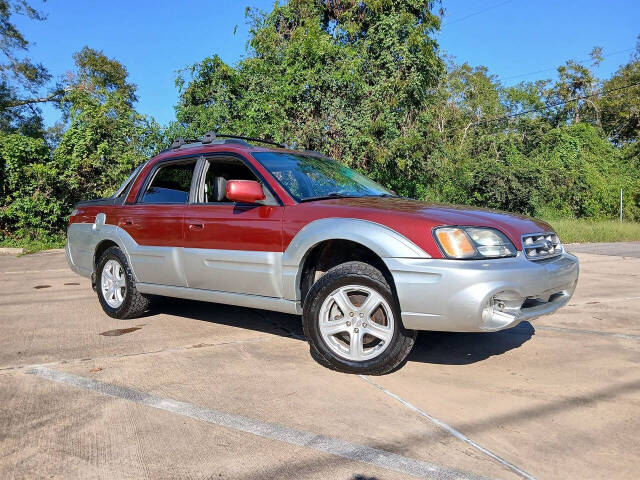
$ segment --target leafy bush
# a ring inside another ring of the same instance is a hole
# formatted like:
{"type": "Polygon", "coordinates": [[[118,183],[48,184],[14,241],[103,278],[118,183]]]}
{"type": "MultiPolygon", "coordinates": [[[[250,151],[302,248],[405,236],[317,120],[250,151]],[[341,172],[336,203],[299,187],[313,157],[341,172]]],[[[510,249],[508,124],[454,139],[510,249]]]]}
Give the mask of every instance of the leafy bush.
{"type": "Polygon", "coordinates": [[[3,175],[2,180],[3,206],[0,212],[0,227],[6,236],[9,232],[15,237],[29,236],[37,237],[61,231],[68,215],[62,208],[63,203],[58,180],[59,172],[50,159],[50,151],[43,139],[27,137],[19,134],[0,134],[0,159],[3,175]]]}

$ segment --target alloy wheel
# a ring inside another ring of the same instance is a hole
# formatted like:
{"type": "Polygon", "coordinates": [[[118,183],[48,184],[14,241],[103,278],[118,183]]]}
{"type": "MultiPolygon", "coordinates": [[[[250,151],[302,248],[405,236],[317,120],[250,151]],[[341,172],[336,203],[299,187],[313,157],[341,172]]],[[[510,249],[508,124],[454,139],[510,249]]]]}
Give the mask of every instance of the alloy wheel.
{"type": "Polygon", "coordinates": [[[354,361],[363,361],[372,359],[383,353],[391,342],[394,332],[394,320],[392,308],[382,295],[374,289],[360,285],[347,285],[334,290],[325,300],[321,306],[319,318],[319,331],[325,343],[335,354],[343,358],[354,361]]]}
{"type": "Polygon", "coordinates": [[[122,304],[126,295],[126,275],[123,267],[118,261],[111,259],[104,264],[101,275],[101,287],[103,296],[108,305],[115,309],[119,308],[122,304]]]}

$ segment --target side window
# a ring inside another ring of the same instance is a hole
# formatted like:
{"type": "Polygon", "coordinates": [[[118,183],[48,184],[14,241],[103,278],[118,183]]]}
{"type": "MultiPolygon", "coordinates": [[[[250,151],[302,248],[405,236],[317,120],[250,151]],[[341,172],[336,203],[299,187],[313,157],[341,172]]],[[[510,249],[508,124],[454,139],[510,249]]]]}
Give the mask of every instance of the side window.
{"type": "Polygon", "coordinates": [[[152,180],[149,184],[142,198],[142,203],[160,204],[173,203],[187,203],[196,161],[190,161],[182,163],[163,166],[156,171],[152,180]]]}
{"type": "Polygon", "coordinates": [[[216,158],[208,160],[202,194],[204,203],[226,202],[230,201],[226,197],[226,182],[230,180],[250,180],[259,181],[253,172],[240,160],[233,158],[216,158]]]}

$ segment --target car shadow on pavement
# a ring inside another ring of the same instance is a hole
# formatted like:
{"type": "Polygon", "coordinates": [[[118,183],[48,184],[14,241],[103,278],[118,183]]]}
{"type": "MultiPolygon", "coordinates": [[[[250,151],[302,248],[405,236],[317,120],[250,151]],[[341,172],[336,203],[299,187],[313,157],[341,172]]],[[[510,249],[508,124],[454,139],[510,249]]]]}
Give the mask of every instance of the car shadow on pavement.
{"type": "Polygon", "coordinates": [[[206,302],[167,297],[154,297],[151,310],[147,312],[149,316],[164,314],[179,316],[196,320],[252,330],[296,339],[304,340],[301,317],[277,312],[206,302]]]}
{"type": "MultiPolygon", "coordinates": [[[[534,327],[528,322],[523,322],[516,327],[498,332],[476,333],[436,332],[423,331],[419,332],[415,346],[406,361],[395,369],[402,368],[407,361],[437,364],[464,365],[475,363],[519,347],[531,338],[535,333],[534,327]]],[[[164,314],[179,316],[196,320],[252,330],[305,341],[300,316],[256,309],[167,297],[156,297],[149,315],[164,314]]]]}
{"type": "Polygon", "coordinates": [[[408,362],[416,362],[453,365],[466,365],[481,361],[495,355],[499,355],[519,347],[531,338],[535,333],[534,327],[528,322],[522,322],[518,326],[498,332],[472,333],[432,332],[425,331],[419,332],[416,344],[408,358],[408,362]]]}

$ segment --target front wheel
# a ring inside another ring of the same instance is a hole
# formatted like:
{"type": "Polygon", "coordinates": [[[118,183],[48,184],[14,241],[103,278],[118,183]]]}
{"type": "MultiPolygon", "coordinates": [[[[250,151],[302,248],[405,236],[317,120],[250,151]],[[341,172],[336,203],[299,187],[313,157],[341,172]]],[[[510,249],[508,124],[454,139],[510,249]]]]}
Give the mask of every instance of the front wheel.
{"type": "Polygon", "coordinates": [[[322,364],[332,369],[348,373],[381,375],[390,372],[405,360],[414,344],[416,332],[405,330],[401,322],[399,308],[388,283],[380,271],[370,265],[360,262],[348,262],[330,269],[311,288],[306,299],[303,314],[303,323],[305,334],[309,342],[312,356],[322,364]]]}

